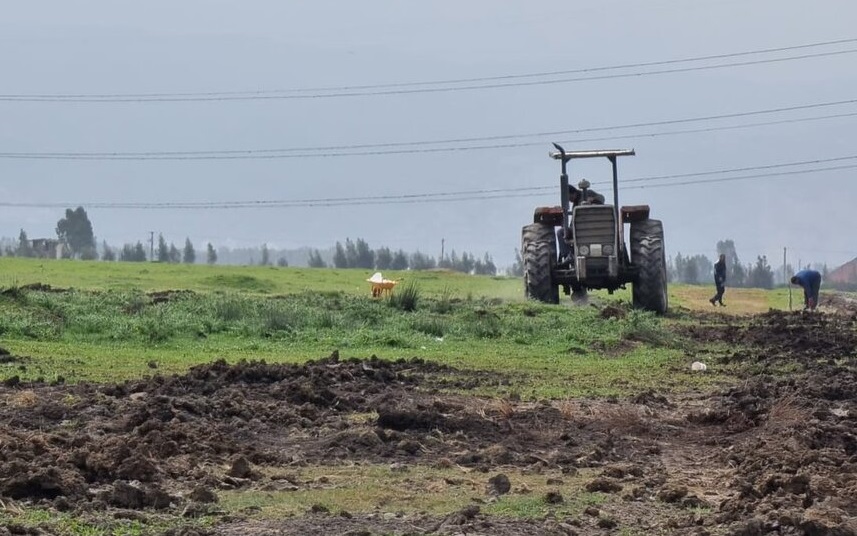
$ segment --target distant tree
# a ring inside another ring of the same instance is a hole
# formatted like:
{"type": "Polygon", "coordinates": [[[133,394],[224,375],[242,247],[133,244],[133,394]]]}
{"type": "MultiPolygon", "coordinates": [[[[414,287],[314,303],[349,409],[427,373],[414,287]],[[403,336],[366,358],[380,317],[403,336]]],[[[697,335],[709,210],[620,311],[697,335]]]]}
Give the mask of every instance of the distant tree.
{"type": "Polygon", "coordinates": [[[207,252],[206,261],[208,265],[215,265],[218,259],[217,252],[210,242],[207,245],[207,252]]]}
{"type": "Polygon", "coordinates": [[[475,260],[474,256],[470,253],[464,252],[454,267],[455,270],[464,273],[469,274],[473,272],[475,265],[475,260]]]}
{"type": "Polygon", "coordinates": [[[271,264],[270,257],[270,252],[268,248],[266,243],[261,246],[261,260],[260,264],[263,266],[267,266],[271,264]]]}
{"type": "Polygon", "coordinates": [[[353,267],[359,268],[370,269],[374,268],[375,264],[375,252],[371,249],[366,241],[361,238],[357,238],[355,245],[355,256],[356,254],[355,262],[353,267]]]}
{"type": "Polygon", "coordinates": [[[346,263],[346,267],[351,268],[357,267],[358,263],[358,255],[356,245],[350,238],[346,238],[345,247],[346,263]]]}
{"type": "Polygon", "coordinates": [[[684,266],[683,277],[684,282],[691,284],[699,284],[699,269],[696,262],[694,258],[690,258],[685,260],[684,266]]]}
{"type": "Polygon", "coordinates": [[[766,256],[758,256],[756,264],[749,269],[749,286],[755,288],[761,288],[768,289],[773,288],[774,276],[772,269],[768,264],[766,256]]]}
{"type": "Polygon", "coordinates": [[[126,262],[145,262],[147,259],[145,248],[139,240],[135,245],[127,244],[124,245],[119,255],[119,260],[126,262]]]}
{"type": "Polygon", "coordinates": [[[122,248],[119,253],[119,260],[122,262],[134,262],[134,246],[130,244],[125,244],[122,248]]]}
{"type": "Polygon", "coordinates": [[[734,287],[741,287],[745,285],[746,274],[737,254],[736,248],[733,240],[729,239],[717,242],[717,250],[718,256],[722,254],[726,255],[726,260],[727,270],[726,277],[727,285],[734,287]]]}
{"type": "Polygon", "coordinates": [[[311,250],[309,254],[308,263],[309,268],[327,268],[327,264],[322,258],[318,250],[311,250]]]}
{"type": "Polygon", "coordinates": [[[675,260],[673,265],[674,273],[672,280],[679,282],[685,282],[685,266],[686,262],[684,257],[683,257],[680,252],[676,254],[675,260]]]}
{"type": "Polygon", "coordinates": [[[698,284],[707,282],[712,277],[713,271],[713,264],[707,256],[703,255],[698,255],[683,257],[678,253],[675,262],[677,276],[677,280],[689,284],[698,284]]]}
{"type": "Polygon", "coordinates": [[[523,263],[521,255],[519,250],[515,248],[515,261],[512,266],[511,265],[507,271],[508,275],[515,277],[523,277],[523,263]]]}
{"type": "Polygon", "coordinates": [[[170,262],[170,252],[169,247],[165,239],[162,234],[159,234],[157,250],[157,258],[158,262],[166,263],[170,262]]]}
{"type": "Polygon", "coordinates": [[[147,262],[147,256],[146,249],[140,241],[137,241],[134,247],[134,257],[136,262],[147,262]]]}
{"type": "Polygon", "coordinates": [[[183,256],[182,261],[187,264],[194,264],[196,260],[196,253],[194,247],[188,236],[186,240],[183,252],[183,256]]]}
{"type": "Polygon", "coordinates": [[[454,249],[449,256],[444,254],[438,262],[437,266],[442,269],[451,270],[455,269],[453,260],[456,256],[454,249]]]}
{"type": "Polygon", "coordinates": [[[289,265],[288,260],[283,256],[282,256],[277,259],[277,266],[280,267],[288,267],[289,265]]]}
{"type": "Polygon", "coordinates": [[[494,258],[486,252],[485,256],[482,260],[482,264],[485,268],[485,275],[497,275],[497,266],[494,262],[494,258]]]}
{"type": "Polygon", "coordinates": [[[395,270],[407,270],[409,267],[409,262],[407,254],[400,248],[393,256],[390,267],[390,269],[395,270]]]}
{"type": "Polygon", "coordinates": [[[334,267],[339,269],[348,268],[348,260],[346,252],[341,243],[337,241],[335,247],[335,252],[333,257],[333,261],[334,267]]]}
{"type": "Polygon", "coordinates": [[[667,282],[676,282],[674,259],[667,256],[666,261],[666,268],[667,282]]]}
{"type": "Polygon", "coordinates": [[[174,243],[171,242],[169,248],[169,262],[175,264],[180,263],[182,259],[182,255],[180,250],[176,247],[174,243]]]}
{"type": "Polygon", "coordinates": [[[381,247],[375,251],[374,255],[375,259],[375,267],[379,270],[385,270],[390,269],[393,259],[393,255],[391,251],[388,247],[381,247]]]}
{"type": "Polygon", "coordinates": [[[102,253],[101,260],[111,262],[116,260],[116,252],[108,245],[106,241],[102,241],[102,253]]]}
{"type": "Polygon", "coordinates": [[[57,221],[56,233],[60,241],[67,246],[70,252],[71,256],[80,258],[89,259],[97,258],[96,249],[96,244],[92,225],[85,210],[80,206],[75,209],[66,209],[65,217],[57,221]]]}
{"type": "Polygon", "coordinates": [[[18,244],[16,252],[16,256],[21,257],[33,257],[33,252],[30,241],[28,238],[27,233],[21,228],[19,235],[18,244]]]}
{"type": "Polygon", "coordinates": [[[445,263],[440,267],[452,270],[458,270],[459,262],[457,252],[453,249],[450,253],[445,263]]]}
{"type": "Polygon", "coordinates": [[[410,261],[410,265],[411,269],[416,270],[428,270],[436,268],[436,262],[434,258],[430,256],[417,251],[411,255],[410,261]]]}
{"type": "Polygon", "coordinates": [[[705,255],[696,255],[692,258],[697,265],[698,275],[701,283],[708,283],[709,281],[713,281],[713,262],[705,255]]]}
{"type": "Polygon", "coordinates": [[[474,265],[474,273],[478,275],[496,275],[497,271],[496,265],[495,265],[491,256],[486,252],[482,260],[476,259],[474,265]]]}

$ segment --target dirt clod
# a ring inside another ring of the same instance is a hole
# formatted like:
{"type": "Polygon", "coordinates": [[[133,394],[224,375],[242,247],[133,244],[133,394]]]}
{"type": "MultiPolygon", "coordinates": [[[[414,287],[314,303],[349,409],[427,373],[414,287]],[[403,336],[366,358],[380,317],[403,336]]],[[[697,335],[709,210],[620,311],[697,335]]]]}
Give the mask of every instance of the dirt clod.
{"type": "Polygon", "coordinates": [[[602,477],[598,477],[586,484],[585,488],[587,491],[594,492],[615,493],[622,490],[622,485],[614,480],[609,478],[602,477]]]}
{"type": "Polygon", "coordinates": [[[509,479],[506,475],[501,473],[491,477],[488,481],[488,493],[494,495],[502,495],[508,493],[511,489],[511,483],[509,479]]]}
{"type": "Polygon", "coordinates": [[[544,501],[548,504],[560,504],[564,502],[564,499],[560,492],[556,491],[550,491],[544,496],[544,501]]]}
{"type": "Polygon", "coordinates": [[[232,463],[227,473],[230,476],[236,478],[249,479],[252,474],[252,468],[250,463],[245,456],[238,456],[232,463]]]}

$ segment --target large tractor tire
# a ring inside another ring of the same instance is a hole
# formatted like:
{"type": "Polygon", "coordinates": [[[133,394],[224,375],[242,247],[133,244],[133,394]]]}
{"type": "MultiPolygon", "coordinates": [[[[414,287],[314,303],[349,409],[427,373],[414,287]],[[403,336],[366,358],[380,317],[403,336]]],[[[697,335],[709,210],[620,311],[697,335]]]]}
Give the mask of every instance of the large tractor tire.
{"type": "Polygon", "coordinates": [[[632,293],[632,299],[634,307],[650,311],[661,315],[666,313],[668,308],[667,275],[663,226],[661,221],[652,219],[647,219],[631,223],[630,234],[631,262],[638,267],[637,279],[633,282],[632,293]]]}
{"type": "Polygon", "coordinates": [[[523,227],[522,234],[522,249],[521,253],[526,297],[546,303],[559,304],[559,286],[553,283],[553,274],[557,261],[557,247],[553,226],[535,223],[523,227]]]}

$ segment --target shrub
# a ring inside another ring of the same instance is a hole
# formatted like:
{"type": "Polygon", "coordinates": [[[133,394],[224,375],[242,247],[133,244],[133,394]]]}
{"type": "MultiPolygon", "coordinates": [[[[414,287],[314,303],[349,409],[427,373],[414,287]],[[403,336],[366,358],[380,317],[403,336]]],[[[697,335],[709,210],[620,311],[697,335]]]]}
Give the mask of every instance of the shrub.
{"type": "Polygon", "coordinates": [[[390,297],[388,302],[391,307],[398,309],[402,311],[411,312],[417,310],[419,299],[420,301],[420,290],[418,284],[413,281],[409,281],[394,291],[390,297]]]}

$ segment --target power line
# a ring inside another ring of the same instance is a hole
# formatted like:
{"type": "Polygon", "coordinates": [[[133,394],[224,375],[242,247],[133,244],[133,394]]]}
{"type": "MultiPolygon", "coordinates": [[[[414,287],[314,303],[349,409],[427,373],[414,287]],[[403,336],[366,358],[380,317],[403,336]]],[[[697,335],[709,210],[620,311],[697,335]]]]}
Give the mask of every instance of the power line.
{"type": "MultiPolygon", "coordinates": [[[[215,92],[182,94],[178,93],[78,95],[68,94],[43,95],[33,94],[0,94],[0,101],[13,102],[95,103],[194,102],[265,100],[297,100],[376,96],[383,96],[470,91],[489,89],[550,85],[589,81],[639,77],[760,65],[836,56],[856,53],[857,49],[841,50],[737,62],[626,73],[622,73],[552,79],[486,83],[440,87],[375,89],[359,90],[337,90],[327,93],[322,92],[299,94],[277,93],[244,93],[215,92]]],[[[528,76],[536,75],[507,75],[507,77],[528,76]]],[[[661,64],[670,62],[649,62],[655,64],[661,64]]],[[[670,60],[673,62],[690,60],[670,60]]],[[[579,72],[593,71],[590,69],[579,72]]],[[[606,68],[593,68],[597,70],[606,68]]]]}
{"type": "MultiPolygon", "coordinates": [[[[545,191],[556,187],[539,186],[512,188],[375,196],[306,199],[298,200],[271,200],[204,202],[148,202],[132,203],[110,202],[78,203],[28,203],[0,202],[0,206],[14,208],[65,208],[69,206],[84,206],[90,208],[121,209],[172,209],[176,210],[205,209],[283,208],[349,206],[451,202],[496,199],[515,197],[530,197],[543,196],[545,191]]],[[[776,177],[787,177],[800,174],[819,173],[857,168],[857,164],[836,166],[718,178],[656,184],[645,184],[624,187],[625,190],[633,189],[669,187],[776,177]]],[[[732,173],[742,171],[757,170],[857,159],[857,155],[750,167],[682,174],[644,177],[622,182],[631,182],[662,180],[670,178],[732,173]]]]}
{"type": "Polygon", "coordinates": [[[663,60],[566,70],[561,70],[531,73],[465,78],[391,83],[297,88],[245,91],[144,93],[78,94],[10,94],[0,95],[1,98],[141,98],[173,97],[258,95],[284,93],[347,91],[441,85],[447,85],[554,76],[647,67],[713,60],[772,53],[852,43],[857,42],[857,38],[842,39],[798,45],[729,53],[663,60]]]}
{"type": "MultiPolygon", "coordinates": [[[[464,151],[536,146],[544,142],[529,142],[472,146],[397,149],[401,147],[466,143],[512,139],[541,138],[568,134],[652,127],[729,119],[855,104],[857,99],[844,100],[742,112],[619,125],[532,133],[417,141],[274,149],[241,149],[197,151],[98,152],[1,152],[0,159],[52,160],[218,160],[319,158],[464,151]],[[321,151],[341,151],[321,154],[314,154],[321,151]],[[356,149],[379,149],[365,151],[356,149]]],[[[856,116],[857,112],[835,114],[697,129],[634,134],[629,135],[566,140],[562,143],[575,143],[706,132],[822,120],[856,116]]]]}

